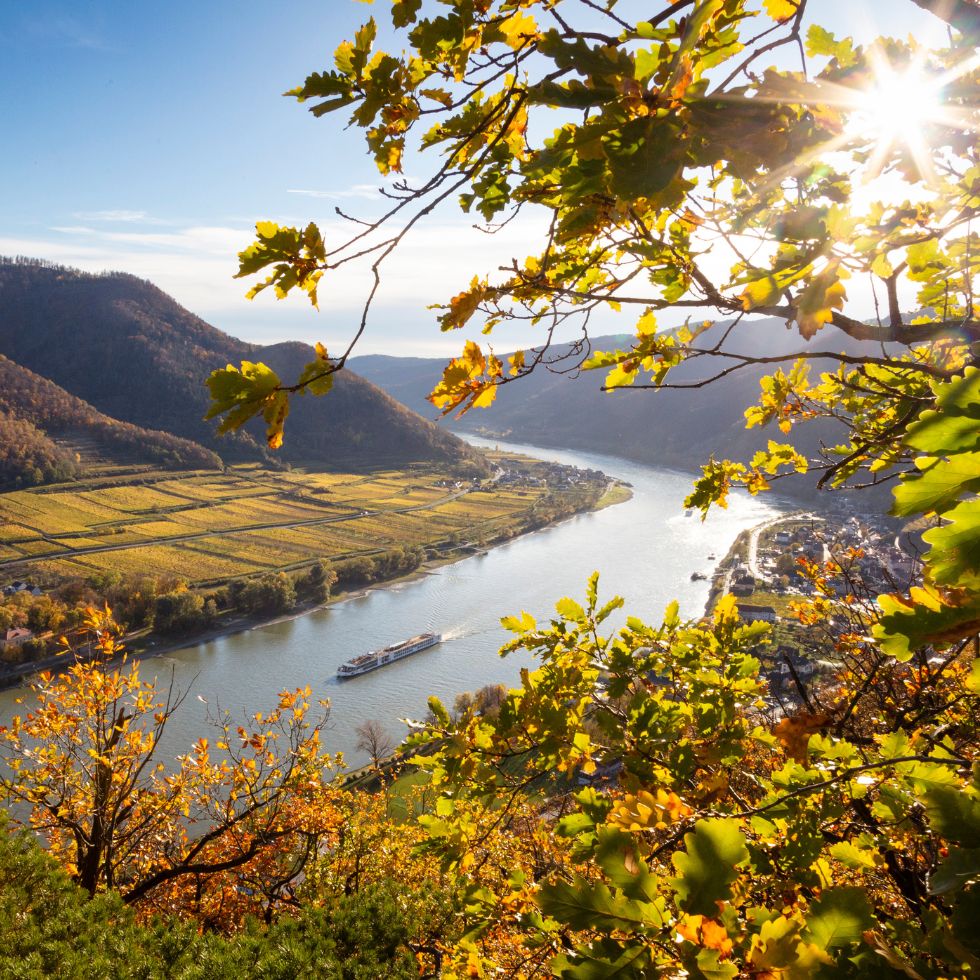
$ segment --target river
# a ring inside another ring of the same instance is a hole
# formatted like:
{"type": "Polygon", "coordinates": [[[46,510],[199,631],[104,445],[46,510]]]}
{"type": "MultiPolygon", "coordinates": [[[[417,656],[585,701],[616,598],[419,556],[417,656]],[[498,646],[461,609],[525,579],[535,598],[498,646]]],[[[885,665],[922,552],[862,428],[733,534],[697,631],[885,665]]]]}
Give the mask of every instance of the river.
{"type": "MultiPolygon", "coordinates": [[[[568,594],[582,602],[587,578],[594,569],[600,572],[600,600],[623,595],[626,613],[657,623],[668,601],[677,598],[683,615],[696,616],[703,611],[710,583],[689,581],[692,571],[710,574],[715,564],[708,555],[721,559],[739,532],[781,511],[780,500],[733,494],[727,510],[715,509],[706,522],[685,514],[682,502],[692,483],[690,475],[596,454],[548,449],[467,437],[476,445],[491,445],[581,467],[596,468],[632,484],[634,496],[626,503],[578,516],[408,582],[377,589],[310,614],[197,645],[142,663],[143,676],[169,683],[172,670],[177,688],[191,692],[169,724],[160,752],[171,759],[208,731],[207,714],[221,708],[236,716],[273,707],[279,690],[310,685],[315,696],[331,700],[330,720],[324,739],[328,751],[343,751],[349,763],[359,766],[367,758],[356,750],[354,728],[366,719],[377,719],[396,740],[407,730],[398,719],[423,717],[428,696],[436,693],[449,707],[458,693],[493,683],[513,685],[530,658],[520,653],[501,659],[496,652],[510,635],[500,627],[500,617],[526,610],[540,620],[553,614],[555,601],[568,594]],[[442,644],[369,674],[338,683],[336,666],[353,656],[424,631],[442,632],[442,644]]],[[[0,693],[0,722],[9,720],[17,690],[0,693]]]]}

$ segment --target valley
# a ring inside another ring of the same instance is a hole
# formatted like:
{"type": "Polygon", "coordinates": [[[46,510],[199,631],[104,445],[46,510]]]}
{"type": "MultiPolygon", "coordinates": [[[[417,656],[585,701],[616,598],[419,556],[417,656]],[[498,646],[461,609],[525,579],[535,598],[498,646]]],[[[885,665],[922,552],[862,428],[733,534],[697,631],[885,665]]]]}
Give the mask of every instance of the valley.
{"type": "Polygon", "coordinates": [[[155,472],[143,470],[104,472],[101,478],[0,494],[0,583],[6,594],[0,606],[8,641],[0,644],[0,682],[10,682],[41,665],[58,666],[59,637],[81,622],[84,606],[109,603],[128,632],[127,645],[137,652],[159,649],[159,636],[167,642],[204,633],[213,636],[248,627],[290,611],[315,607],[329,596],[450,562],[578,512],[628,500],[629,489],[600,472],[553,464],[509,452],[485,451],[490,477],[461,478],[449,468],[425,465],[364,473],[276,471],[244,463],[224,471],[155,472]]]}
{"type": "MultiPolygon", "coordinates": [[[[458,546],[400,580],[351,587],[306,615],[288,614],[251,621],[234,613],[219,618],[216,631],[190,638],[158,638],[152,648],[139,636],[127,642],[131,649],[159,654],[142,665],[146,676],[169,677],[173,670],[178,689],[192,692],[169,727],[160,757],[169,758],[181,752],[205,731],[208,706],[219,702],[246,712],[263,707],[283,688],[310,684],[316,696],[330,698],[331,724],[324,737],[329,751],[342,751],[352,766],[367,761],[357,746],[356,726],[374,718],[399,739],[405,730],[399,719],[422,716],[428,695],[434,694],[451,704],[458,694],[488,684],[516,684],[522,667],[532,667],[535,660],[521,651],[502,658],[495,653],[508,638],[499,618],[525,609],[543,623],[554,614],[554,603],[562,594],[580,598],[589,574],[599,567],[601,596],[624,595],[630,610],[653,619],[676,597],[685,616],[700,616],[709,591],[708,581],[689,581],[692,569],[710,573],[716,563],[707,557],[717,549],[719,558],[740,532],[780,513],[784,501],[735,494],[727,510],[714,510],[705,522],[684,515],[681,501],[691,481],[686,474],[606,456],[471,439],[493,459],[534,457],[540,479],[551,467],[574,467],[578,472],[600,471],[615,480],[610,494],[632,493],[624,503],[575,514],[483,549],[461,531],[458,546]],[[380,670],[339,685],[334,677],[338,665],[356,655],[425,630],[443,633],[443,644],[380,670]]],[[[416,515],[463,514],[486,493],[481,491],[416,515]]],[[[0,694],[0,718],[7,717],[18,691],[0,694]]],[[[493,519],[499,528],[514,528],[521,518],[517,512],[493,519]]],[[[499,503],[520,489],[500,482],[499,503]]],[[[465,527],[462,517],[454,516],[456,526],[465,527]]]]}

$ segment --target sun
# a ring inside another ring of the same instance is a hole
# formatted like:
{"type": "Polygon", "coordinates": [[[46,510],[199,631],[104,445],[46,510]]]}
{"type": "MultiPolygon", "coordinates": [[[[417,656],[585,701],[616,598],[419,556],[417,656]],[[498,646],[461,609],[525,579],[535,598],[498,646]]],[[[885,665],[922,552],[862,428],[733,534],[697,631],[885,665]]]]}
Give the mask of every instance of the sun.
{"type": "Polygon", "coordinates": [[[930,77],[917,65],[898,72],[885,66],[876,71],[872,86],[854,96],[854,109],[848,127],[853,133],[872,138],[878,143],[915,142],[924,138],[924,131],[942,114],[941,83],[930,77]]]}
{"type": "Polygon", "coordinates": [[[872,54],[872,72],[870,81],[864,88],[848,93],[843,106],[848,118],[844,133],[850,141],[868,146],[871,151],[865,167],[864,180],[874,180],[879,176],[895,151],[906,151],[913,161],[919,176],[928,183],[934,178],[933,146],[941,128],[975,128],[976,120],[949,105],[947,90],[951,83],[976,68],[980,62],[976,57],[965,59],[952,71],[938,72],[929,68],[922,56],[900,66],[893,65],[879,52],[872,54]]]}

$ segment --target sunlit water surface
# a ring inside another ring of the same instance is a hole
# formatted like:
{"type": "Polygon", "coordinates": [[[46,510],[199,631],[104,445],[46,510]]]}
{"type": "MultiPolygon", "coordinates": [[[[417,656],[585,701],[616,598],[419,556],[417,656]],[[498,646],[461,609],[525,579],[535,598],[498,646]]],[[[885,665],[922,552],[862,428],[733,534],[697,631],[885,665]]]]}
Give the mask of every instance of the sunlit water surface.
{"type": "MultiPolygon", "coordinates": [[[[185,751],[196,738],[208,734],[207,712],[227,708],[236,716],[273,707],[280,690],[310,685],[315,696],[332,701],[325,748],[343,753],[354,766],[366,760],[356,749],[355,727],[368,718],[381,721],[394,738],[406,733],[400,718],[424,716],[428,695],[435,694],[450,706],[456,694],[492,683],[513,685],[531,658],[520,652],[501,659],[496,652],[509,636],[500,626],[500,617],[525,610],[541,620],[552,615],[555,601],[568,594],[581,600],[591,571],[600,571],[600,599],[623,595],[626,613],[657,622],[667,602],[676,597],[684,615],[696,616],[703,611],[710,583],[690,581],[692,571],[708,573],[739,532],[778,512],[781,501],[734,495],[727,510],[715,509],[706,522],[685,514],[682,502],[691,487],[692,476],[607,456],[469,438],[475,444],[519,451],[541,458],[603,471],[632,484],[634,496],[629,502],[568,520],[411,581],[371,591],[310,614],[194,646],[144,662],[142,673],[168,684],[173,670],[177,689],[191,690],[169,725],[162,749],[164,759],[185,751]],[[424,631],[442,632],[442,644],[369,674],[341,682],[334,677],[339,664],[353,656],[424,631]]],[[[0,693],[0,720],[9,719],[17,691],[0,693]]]]}

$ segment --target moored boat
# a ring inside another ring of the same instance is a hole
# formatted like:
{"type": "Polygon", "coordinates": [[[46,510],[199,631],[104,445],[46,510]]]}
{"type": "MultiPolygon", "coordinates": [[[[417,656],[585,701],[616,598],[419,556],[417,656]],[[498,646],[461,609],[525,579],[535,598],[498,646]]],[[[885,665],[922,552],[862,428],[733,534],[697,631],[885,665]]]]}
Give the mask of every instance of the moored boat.
{"type": "Polygon", "coordinates": [[[343,679],[358,676],[419,652],[441,642],[443,637],[437,633],[423,633],[375,651],[367,652],[344,663],[337,669],[337,677],[343,679]]]}

